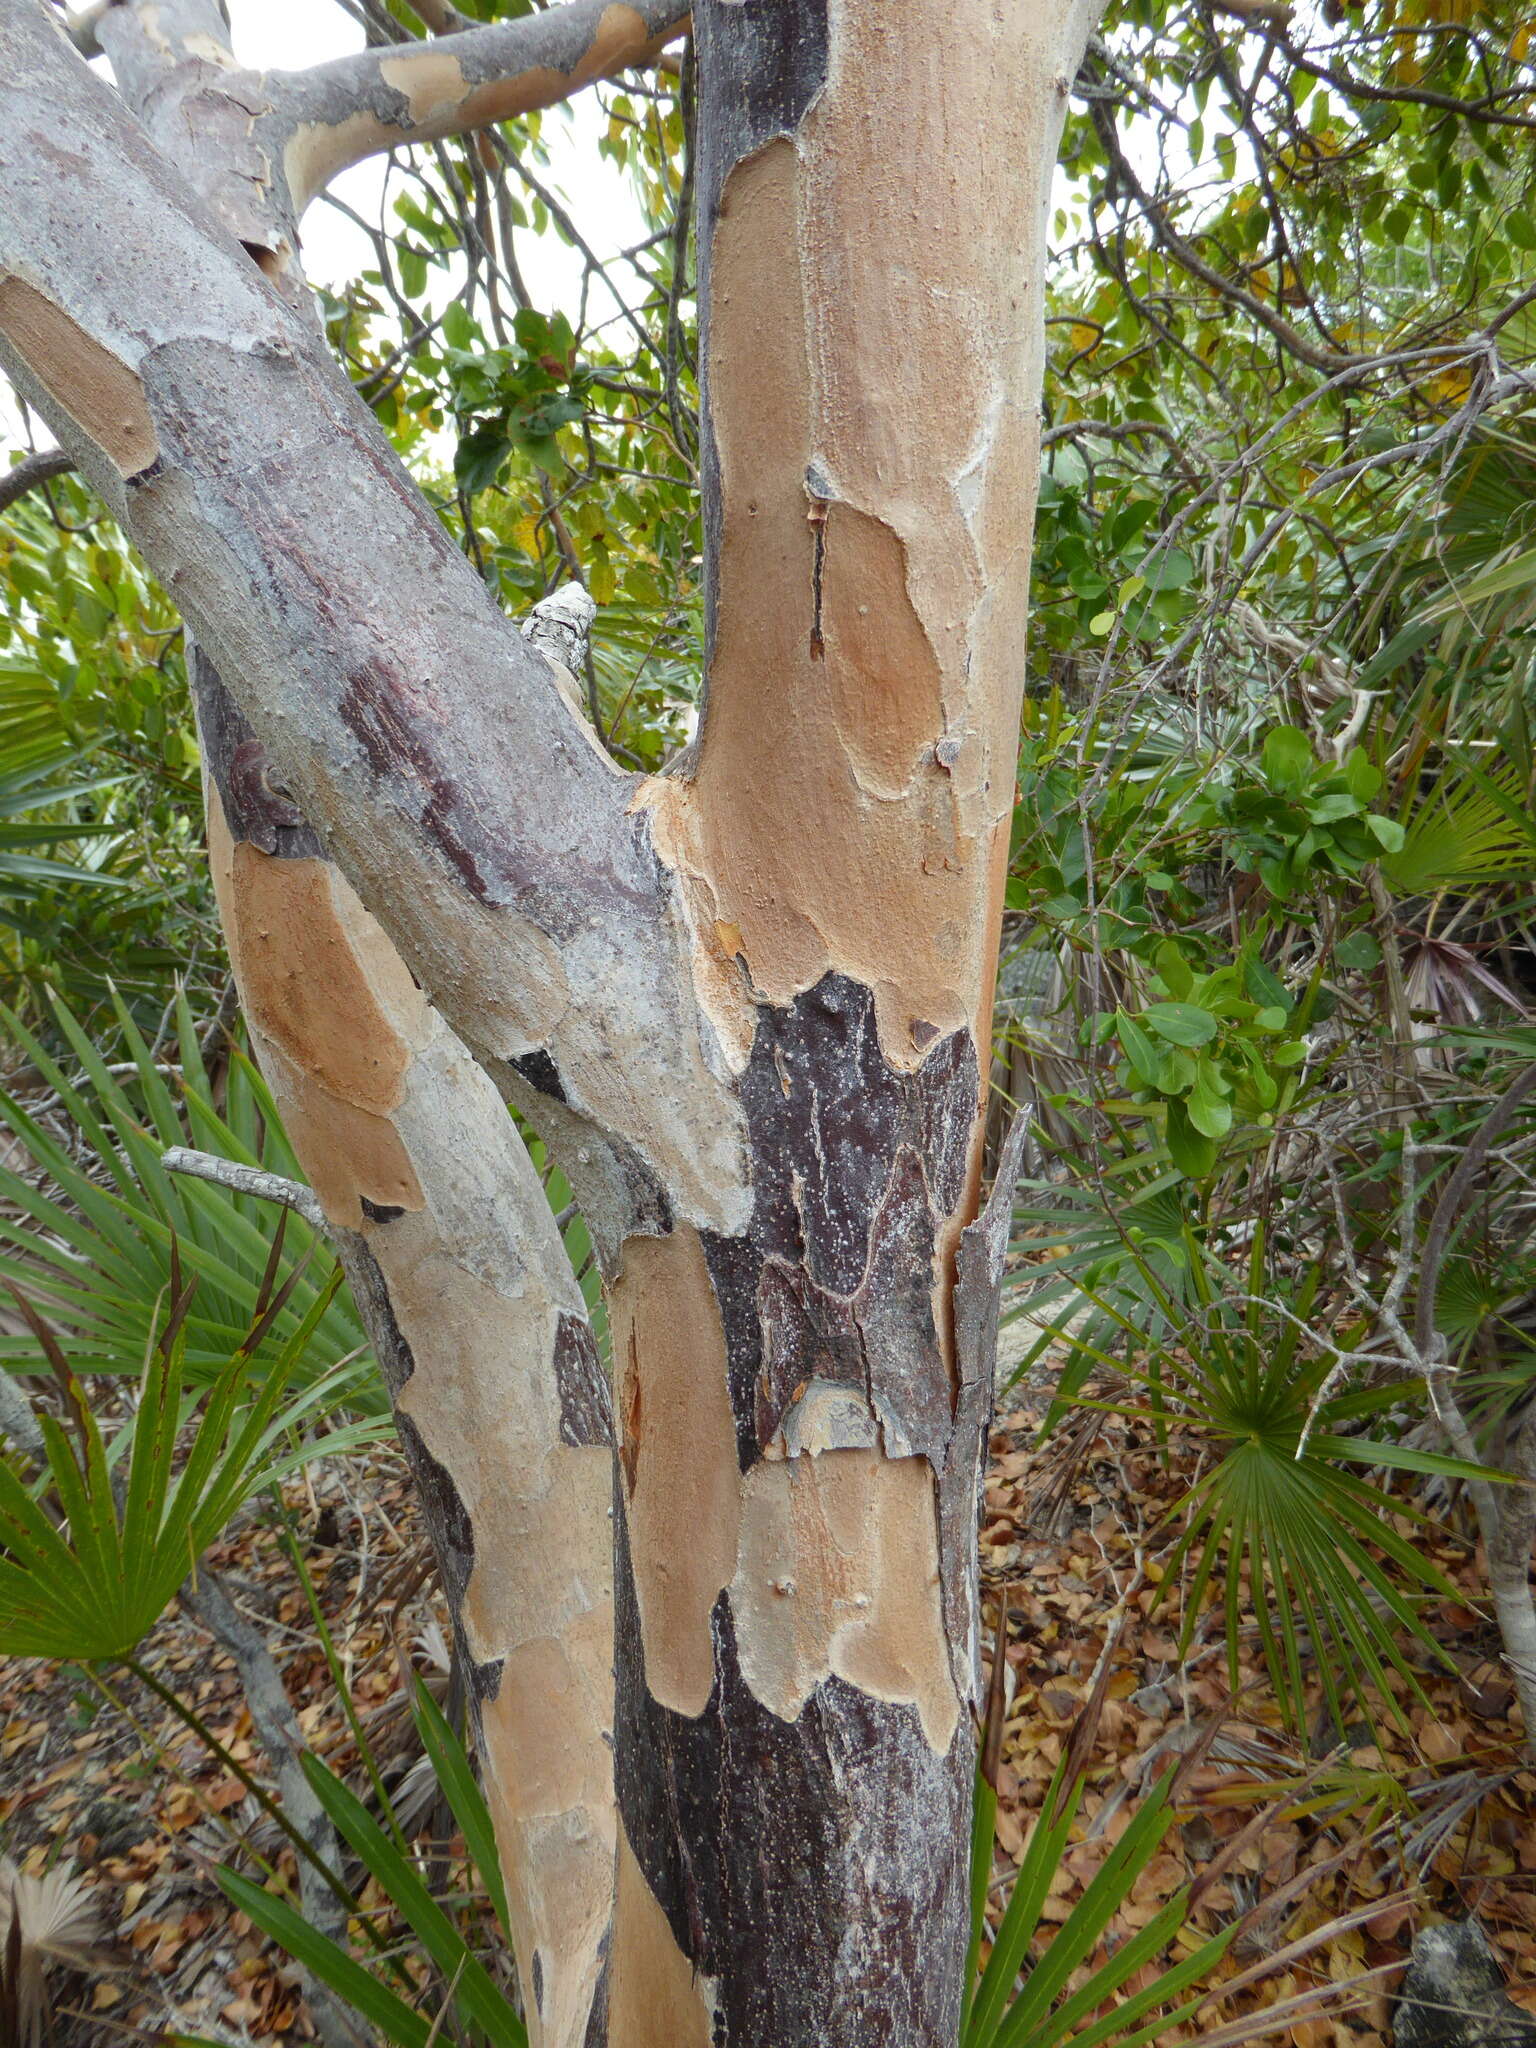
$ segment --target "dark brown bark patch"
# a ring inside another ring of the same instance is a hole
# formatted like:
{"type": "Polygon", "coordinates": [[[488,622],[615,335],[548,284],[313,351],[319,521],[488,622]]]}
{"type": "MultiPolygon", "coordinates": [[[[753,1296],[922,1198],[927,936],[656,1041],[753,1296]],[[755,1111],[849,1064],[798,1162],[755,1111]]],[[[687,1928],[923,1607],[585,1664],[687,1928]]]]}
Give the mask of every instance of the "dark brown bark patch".
{"type": "MultiPolygon", "coordinates": [[[[792,1721],[753,1694],[743,1670],[730,1595],[721,1594],[710,1615],[714,1684],[698,1717],[664,1707],[649,1693],[622,1486],[616,1532],[618,1797],[627,1839],[684,1955],[713,1986],[716,2048],[791,2048],[852,2039],[953,2048],[966,1914],[964,1844],[973,1754],[964,1720],[942,1753],[929,1738],[916,1705],[879,1698],[835,1675],[822,1678],[792,1721]]],[[[861,1446],[891,1457],[926,1454],[944,1502],[945,1526],[974,1535],[978,1412],[974,1402],[957,1430],[955,1377],[935,1322],[935,1301],[948,1290],[948,1230],[965,1197],[979,1095],[976,1050],[966,1031],[936,1040],[915,1071],[889,1065],[878,1042],[872,990],[832,973],[787,1006],[764,1005],[740,1086],[755,1204],[744,1236],[700,1235],[724,1332],[738,1466],[861,1446]]],[[[945,1622],[974,1607],[972,1550],[954,1539],[943,1550],[945,1622]]]]}
{"type": "Polygon", "coordinates": [[[915,1708],[884,1703],[835,1678],[824,1680],[795,1722],[781,1720],[752,1695],[741,1674],[727,1599],[714,1610],[717,1679],[707,1709],[696,1719],[659,1707],[646,1692],[638,1615],[621,1509],[616,1516],[618,1682],[617,1781],[621,1817],[633,1852],[682,1952],[715,1986],[714,2048],[814,2048],[831,2041],[900,2042],[904,2048],[953,2048],[958,2025],[959,1976],[934,1964],[965,1950],[964,1858],[953,1851],[965,1832],[972,1754],[963,1736],[941,1757],[928,1745],[915,1708]]]}
{"type": "MultiPolygon", "coordinates": [[[[777,136],[793,134],[827,79],[829,43],[828,0],[698,0],[692,15],[701,79],[698,119],[698,164],[701,337],[700,361],[707,366],[711,248],[727,181],[733,166],[777,136]]],[[[702,396],[701,486],[706,622],[706,669],[713,646],[717,567],[722,522],[719,459],[711,422],[707,369],[702,396]]]]}
{"type": "Polygon", "coordinates": [[[958,1031],[934,1046],[914,1073],[892,1067],[879,1046],[872,992],[834,972],[786,1008],[764,1007],[741,1090],[750,1136],[756,1199],[751,1234],[764,1251],[803,1262],[815,1283],[845,1296],[858,1288],[868,1268],[871,1222],[886,1195],[898,1154],[904,1146],[921,1162],[933,1207],[940,1216],[951,1214],[961,1200],[978,1100],[975,1053],[968,1034],[958,1031]]]}
{"type": "Polygon", "coordinates": [[[559,1316],[553,1362],[560,1405],[560,1440],[571,1446],[613,1447],[614,1433],[610,1391],[590,1325],[585,1319],[562,1311],[559,1316]]]}
{"type": "Polygon", "coordinates": [[[263,748],[224,685],[210,658],[195,644],[191,650],[191,677],[203,762],[218,791],[232,841],[249,841],[263,853],[287,859],[324,858],[323,845],[286,792],[274,785],[263,748]]]}
{"type": "Polygon", "coordinates": [[[982,1214],[963,1231],[958,1254],[954,1307],[955,1349],[959,1384],[953,1426],[939,1470],[939,1540],[944,1619],[957,1689],[964,1700],[978,1697],[980,1644],[974,1564],[984,1476],[984,1455],[995,1403],[997,1345],[1003,1275],[1011,1233],[1013,1204],[1031,1124],[1027,1114],[1018,1113],[1004,1143],[993,1188],[982,1214]]]}
{"type": "Polygon", "coordinates": [[[827,78],[829,38],[827,0],[701,0],[692,13],[703,81],[699,142],[701,179],[708,200],[717,204],[721,184],[731,165],[777,135],[794,133],[827,78]]]}
{"type": "Polygon", "coordinates": [[[555,1060],[546,1049],[540,1048],[510,1060],[508,1064],[519,1073],[541,1094],[563,1103],[567,1099],[555,1060]]]}
{"type": "Polygon", "coordinates": [[[756,1442],[765,1448],[785,1427],[787,1414],[811,1382],[845,1385],[866,1403],[874,1423],[870,1438],[894,1457],[919,1452],[940,1456],[951,1430],[951,1390],[933,1318],[935,1219],[920,1161],[909,1146],[898,1150],[882,1200],[870,1224],[864,1279],[847,1298],[817,1286],[804,1269],[772,1255],[764,1260],[756,1298],[763,1359],[755,1386],[756,1442]]]}
{"type": "Polygon", "coordinates": [[[784,1427],[786,1412],[811,1381],[828,1381],[860,1390],[892,1454],[921,1450],[938,1459],[950,1435],[954,1394],[932,1310],[939,1232],[963,1200],[978,1094],[976,1050],[967,1031],[939,1040],[912,1073],[889,1066],[879,1045],[872,992],[842,975],[830,974],[786,1008],[764,1006],[741,1090],[753,1170],[754,1212],[745,1239],[703,1236],[725,1327],[741,1469],[747,1471],[784,1427]]]}

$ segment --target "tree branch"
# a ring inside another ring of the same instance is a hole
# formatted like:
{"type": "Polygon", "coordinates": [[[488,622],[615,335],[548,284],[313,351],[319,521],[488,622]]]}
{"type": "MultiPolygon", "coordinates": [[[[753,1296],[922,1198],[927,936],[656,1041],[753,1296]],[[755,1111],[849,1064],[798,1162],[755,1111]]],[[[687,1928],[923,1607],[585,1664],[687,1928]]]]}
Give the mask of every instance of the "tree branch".
{"type": "Polygon", "coordinates": [[[173,1147],[162,1155],[161,1164],[166,1172],[200,1179],[233,1192],[284,1205],[294,1211],[320,1235],[330,1237],[330,1229],[320,1202],[308,1187],[273,1173],[218,1156],[183,1147],[173,1147]]]}
{"type": "Polygon", "coordinates": [[[237,243],[206,216],[118,99],[30,3],[0,16],[0,274],[0,359],[118,516],[239,698],[275,773],[460,1036],[502,1076],[520,1071],[559,1113],[575,1151],[599,1121],[637,1164],[712,1215],[722,1186],[740,1188],[738,1125],[702,1034],[681,910],[666,885],[631,783],[608,759],[544,662],[504,616],[413,484],[304,313],[283,303],[237,243]]]}
{"type": "Polygon", "coordinates": [[[1142,184],[1121,145],[1112,110],[1102,98],[1091,100],[1088,113],[1118,185],[1128,194],[1143,217],[1156,244],[1186,272],[1255,320],[1295,359],[1318,371],[1335,372],[1365,360],[1338,348],[1321,347],[1309,341],[1269,304],[1204,260],[1192,243],[1172,227],[1169,207],[1155,199],[1142,184]]]}
{"type": "Polygon", "coordinates": [[[560,102],[600,77],[653,60],[663,44],[686,26],[690,9],[679,0],[633,0],[618,6],[608,0],[569,0],[562,6],[433,39],[365,50],[301,72],[268,74],[267,84],[291,133],[283,156],[296,214],[339,171],[374,154],[408,143],[440,139],[560,102]]]}
{"type": "Polygon", "coordinates": [[[0,473],[0,514],[4,512],[29,491],[73,470],[75,466],[73,458],[61,448],[31,452],[8,471],[0,473]]]}

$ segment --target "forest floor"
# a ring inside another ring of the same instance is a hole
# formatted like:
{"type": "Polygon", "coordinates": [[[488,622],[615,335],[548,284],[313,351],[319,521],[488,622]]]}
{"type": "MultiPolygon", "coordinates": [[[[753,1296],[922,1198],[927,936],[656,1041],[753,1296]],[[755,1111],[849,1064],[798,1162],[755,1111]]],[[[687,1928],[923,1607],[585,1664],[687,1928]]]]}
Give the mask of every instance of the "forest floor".
{"type": "MultiPolygon", "coordinates": [[[[1186,1655],[1169,1509],[1195,1476],[1194,1445],[1159,1448],[1145,1425],[1085,1411],[1042,1451],[1034,1443],[1047,1392],[1017,1394],[994,1432],[981,1545],[988,1630],[1007,1611],[1007,1702],[997,1826],[999,1887],[1018,1853],[1070,1734],[1097,1686],[1089,1791],[1045,1908],[1047,1922],[1064,1918],[1151,1783],[1204,1739],[1164,1845],[1107,1937],[1112,1946],[1143,1925],[1246,1828],[1249,1838],[1208,1886],[1196,1915],[1202,1929],[1252,1915],[1222,1970],[1246,1981],[1260,1962],[1279,1966],[1209,2005],[1173,2042],[1227,2029],[1232,2043],[1268,2038],[1308,2048],[1389,2048],[1391,2003],[1414,1931],[1430,1919],[1478,1916],[1519,2000],[1536,2015],[1536,1772],[1523,1766],[1493,1632],[1478,1611],[1476,1561],[1453,1529],[1439,1543],[1440,1563],[1467,1595],[1434,1617],[1450,1664],[1421,1672],[1428,1708],[1403,1689],[1402,1722],[1338,1730],[1324,1713],[1305,1742],[1280,1730],[1254,1645],[1245,1643],[1234,1696],[1218,1613],[1199,1617],[1186,1655]],[[1309,1992],[1333,1992],[1331,2011],[1265,2032],[1262,2011],[1309,1992]],[[1301,1814],[1280,1796],[1315,1772],[1301,1814]]],[[[301,2042],[311,2037],[296,1970],[220,1894],[212,1870],[255,1849],[283,1867],[279,1838],[234,1773],[134,1675],[109,1678],[110,1698],[80,1669],[14,1661],[0,1668],[0,1844],[24,1872],[77,1871],[89,1888],[98,1930],[89,1968],[54,1973],[53,2042],[71,2048],[163,2039],[177,2029],[227,2043],[301,2042]]],[[[423,1547],[404,1467],[391,1453],[328,1462],[288,1489],[285,1502],[361,1728],[389,1782],[416,1757],[403,1680],[407,1661],[432,1680],[445,1675],[441,1615],[422,1583],[423,1547]]],[[[312,1747],[365,1790],[358,1749],[277,1518],[254,1510],[211,1560],[244,1613],[261,1626],[312,1747]]],[[[268,1781],[231,1659],[178,1608],[145,1647],[144,1668],[194,1709],[239,1766],[268,1781]]],[[[446,1890],[473,1891],[461,1844],[442,1844],[446,1890]]]]}

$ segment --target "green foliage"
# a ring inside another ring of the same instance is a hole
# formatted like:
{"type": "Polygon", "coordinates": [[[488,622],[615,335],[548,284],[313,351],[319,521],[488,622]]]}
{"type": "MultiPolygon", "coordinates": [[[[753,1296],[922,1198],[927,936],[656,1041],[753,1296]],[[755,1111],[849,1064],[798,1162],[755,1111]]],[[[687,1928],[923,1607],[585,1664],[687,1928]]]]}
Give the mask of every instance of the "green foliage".
{"type": "MultiPolygon", "coordinates": [[[[1189,1946],[1191,1951],[1145,1989],[1126,1995],[1128,1983],[1176,1942],[1190,1920],[1191,1888],[1186,1885],[1068,1996],[1069,1979],[1088,1960],[1162,1845],[1174,1818],[1171,1801],[1178,1769],[1170,1770],[1138,1805],[1132,1819],[1063,1923],[1047,1927],[1042,1916],[1052,1878],[1067,1847],[1084,1788],[1062,1760],[1046,1793],[1041,1815],[1028,1839],[986,1962],[968,1990],[959,2048],[1141,2048],[1192,2015],[1205,1998],[1185,1996],[1211,1974],[1237,1932],[1237,1924],[1189,1946]],[[1106,2017],[1090,2018],[1105,2003],[1114,2007],[1106,2017]]],[[[972,1847],[972,1970],[979,1959],[992,1861],[996,1795],[984,1772],[978,1772],[972,1847]]]]}
{"type": "Polygon", "coordinates": [[[70,755],[56,755],[26,767],[0,772],[0,895],[13,925],[26,928],[18,914],[23,903],[38,900],[46,883],[122,886],[124,877],[94,870],[86,863],[41,857],[29,849],[48,846],[62,848],[101,838],[113,828],[82,815],[112,788],[112,780],[98,776],[69,779],[77,760],[70,755]]]}
{"type": "MultiPolygon", "coordinates": [[[[20,1288],[43,1307],[71,1369],[81,1373],[140,1373],[179,1270],[198,1283],[185,1323],[186,1367],[193,1384],[212,1383],[257,1320],[256,1303],[275,1282],[282,1304],[262,1331],[251,1360],[258,1373],[276,1362],[319,1304],[311,1351],[292,1367],[302,1384],[343,1356],[367,1355],[363,1335],[347,1297],[334,1289],[334,1255],[296,1215],[207,1183],[166,1173],[160,1159],[169,1147],[187,1145],[293,1178],[301,1177],[266,1089],[255,1069],[237,1053],[228,1061],[223,1114],[213,1108],[213,1089],[190,1008],[178,1002],[175,1076],[164,1073],[123,1006],[117,1014],[132,1073],[115,1075],[62,1002],[51,1006],[56,1031],[79,1065],[78,1081],[13,1014],[0,1010],[0,1022],[54,1096],[72,1134],[67,1144],[17,1097],[0,1093],[0,1120],[34,1171],[0,1170],[0,1280],[20,1288]]],[[[36,1345],[26,1337],[2,1336],[0,1366],[37,1369],[36,1345]]],[[[376,1414],[386,1405],[372,1373],[353,1391],[376,1414]]]]}
{"type": "Polygon", "coordinates": [[[1187,1651],[1211,1589],[1219,1591],[1230,1680],[1237,1688],[1245,1630],[1255,1630],[1274,1697],[1290,1726],[1306,1728],[1309,1677],[1315,1673],[1337,1725],[1395,1704],[1389,1670],[1420,1697],[1415,1657],[1447,1661],[1422,1612],[1426,1601],[1456,1598],[1455,1587],[1433,1559],[1424,1517],[1370,1475],[1392,1471],[1459,1479],[1488,1473],[1399,1439],[1404,1387],[1394,1378],[1354,1387],[1340,1365],[1369,1334],[1359,1326],[1319,1337],[1313,1327],[1320,1275],[1316,1268],[1293,1284],[1256,1228],[1241,1293],[1188,1217],[1163,1215],[1160,1246],[1130,1217],[1119,1226],[1118,1258],[1100,1257],[1117,1284],[1111,1293],[1081,1264],[1073,1298],[1096,1312],[1083,1324],[1052,1321],[1047,1334],[1066,1355],[1049,1429],[1071,1405],[1084,1405],[1194,1431],[1207,1450],[1199,1479],[1168,1511],[1168,1523],[1180,1531],[1162,1585],[1179,1587],[1183,1608],[1181,1653],[1187,1651]],[[1127,1387],[1126,1399],[1090,1401],[1081,1388],[1100,1369],[1127,1387]]]}
{"type": "Polygon", "coordinates": [[[1277,726],[1266,733],[1257,761],[1248,776],[1208,781],[1190,806],[1190,823],[1208,828],[1236,869],[1257,874],[1277,902],[1286,902],[1318,877],[1358,878],[1367,862],[1404,847],[1404,827],[1368,807],[1383,787],[1384,776],[1356,746],[1341,766],[1318,760],[1309,737],[1294,726],[1277,726]]]}
{"type": "Polygon", "coordinates": [[[200,794],[175,614],[81,483],[65,477],[13,505],[0,523],[0,902],[0,973],[13,984],[8,996],[34,1023],[46,1019],[45,988],[61,988],[96,1027],[107,1032],[114,986],[141,1023],[152,1029],[178,971],[194,990],[215,959],[206,866],[198,851],[200,794]],[[43,846],[56,848],[55,864],[35,864],[43,846]]]}
{"type": "Polygon", "coordinates": [[[597,88],[608,119],[596,153],[626,181],[652,231],[637,249],[600,257],[611,238],[603,221],[579,222],[551,183],[548,132],[563,116],[530,115],[520,122],[490,240],[503,267],[500,290],[462,288],[458,275],[466,233],[486,241],[485,216],[471,205],[487,175],[474,140],[449,139],[428,162],[392,166],[386,210],[394,227],[376,265],[324,306],[330,337],[397,448],[413,465],[504,608],[516,613],[574,574],[598,601],[588,708],[624,764],[654,771],[690,737],[698,694],[701,641],[694,370],[696,341],[686,216],[677,218],[685,187],[683,85],[664,73],[597,88]],[[543,237],[578,250],[587,271],[579,301],[560,308],[530,301],[515,253],[543,237]]]}
{"type": "MultiPolygon", "coordinates": [[[[229,1868],[218,1871],[218,1882],[232,1902],[397,2048],[425,2048],[443,2036],[443,2019],[449,2013],[465,2039],[494,2048],[527,2048],[524,2023],[469,1944],[459,1920],[434,1898],[404,1844],[384,1828],[339,1778],[312,1756],[304,1757],[304,1771],[326,1813],[436,1969],[445,1988],[443,2011],[429,2018],[373,1969],[315,1930],[288,1904],[229,1868]]],[[[413,1702],[417,1728],[475,1864],[489,1890],[503,1935],[507,1926],[506,1900],[489,1813],[463,1746],[425,1689],[418,1684],[413,1702]]]]}
{"type": "Polygon", "coordinates": [[[297,1364],[308,1355],[329,1302],[322,1294],[257,1380],[251,1358],[274,1304],[261,1301],[258,1321],[201,1398],[187,1384],[184,1322],[195,1283],[174,1302],[148,1357],[130,1418],[109,1444],[74,1376],[40,1324],[37,1334],[54,1352],[65,1387],[70,1429],[44,1414],[45,1471],[29,1482],[0,1460],[0,1655],[88,1663],[129,1658],[169,1604],[177,1588],[252,1492],[324,1445],[288,1452],[282,1440],[315,1410],[315,1398],[282,1407],[297,1364]],[[192,1435],[178,1466],[178,1445],[188,1425],[192,1435]],[[126,1473],[115,1481],[115,1468],[126,1457],[126,1473]]]}
{"type": "Polygon", "coordinates": [[[588,409],[583,374],[577,362],[575,335],[563,314],[548,318],[529,307],[519,310],[512,321],[518,348],[487,348],[462,303],[455,303],[444,316],[442,364],[459,435],[454,467],[458,486],[471,495],[497,480],[514,448],[523,450],[541,469],[557,473],[564,467],[557,437],[559,429],[582,419],[588,409]]]}

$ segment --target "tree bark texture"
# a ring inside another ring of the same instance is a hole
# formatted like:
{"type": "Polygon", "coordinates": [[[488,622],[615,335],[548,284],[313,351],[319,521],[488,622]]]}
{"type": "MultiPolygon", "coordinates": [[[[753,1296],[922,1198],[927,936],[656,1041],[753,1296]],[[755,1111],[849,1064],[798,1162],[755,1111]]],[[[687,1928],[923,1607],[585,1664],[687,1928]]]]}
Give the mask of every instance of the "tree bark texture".
{"type": "Polygon", "coordinates": [[[875,7],[706,2],[694,11],[699,44],[710,692],[693,774],[648,791],[658,842],[688,901],[701,999],[735,1074],[753,1203],[746,1227],[627,1246],[612,1309],[624,1520],[619,1560],[618,1782],[622,1833],[614,2017],[626,2042],[954,2041],[961,1989],[975,1667],[974,1509],[984,1416],[964,1401],[953,1313],[954,1254],[979,1175],[981,1089],[1013,778],[1037,441],[1044,210],[1059,124],[1086,19],[1063,9],[916,6],[897,24],[875,7]],[[667,1335],[661,1301],[696,1295],[687,1350],[667,1335]],[[658,2023],[654,1976],[670,1970],[680,2017],[658,2023]]]}
{"type": "Polygon", "coordinates": [[[534,2041],[552,2048],[602,2038],[615,1838],[611,1761],[613,1604],[609,1509],[613,1436],[608,1387],[583,1301],[541,1184],[502,1098],[436,1012],[292,804],[271,786],[261,750],[206,659],[194,653],[212,868],[222,925],[254,1049],[301,1164],[318,1197],[388,1385],[448,1599],[506,1880],[514,1943],[534,2041]]]}
{"type": "MultiPolygon", "coordinates": [[[[609,1980],[609,2039],[625,2048],[954,2043],[961,1995],[976,1658],[975,1518],[1007,1200],[974,1233],[991,994],[1011,806],[1038,436],[1045,209],[1065,98],[1091,18],[1085,0],[915,0],[896,18],[873,0],[698,0],[708,699],[694,756],[674,775],[641,781],[615,770],[553,670],[499,615],[293,304],[281,263],[256,266],[26,0],[0,0],[0,356],[119,514],[233,691],[252,734],[213,746],[216,858],[242,984],[328,1210],[376,1265],[414,1369],[386,1357],[408,1425],[450,1477],[439,1519],[473,1569],[460,1590],[475,1659],[516,1665],[497,1587],[524,1569],[518,1488],[532,1456],[483,1337],[484,1218],[521,1170],[477,1145],[453,1184],[446,1075],[465,1047],[543,1131],[575,1188],[602,1256],[613,1337],[618,1856],[609,1980]],[[424,1374],[414,1332],[462,1308],[463,1351],[424,1374]],[[290,821],[241,810],[241,747],[262,774],[290,821]],[[324,987],[331,932],[350,992],[324,987]]],[[[526,1274],[511,1314],[525,1355],[559,1359],[562,1297],[526,1274]]],[[[423,135],[473,124],[474,91],[407,112],[423,135]]],[[[360,120],[379,122],[371,58],[354,94],[360,120]]]]}

